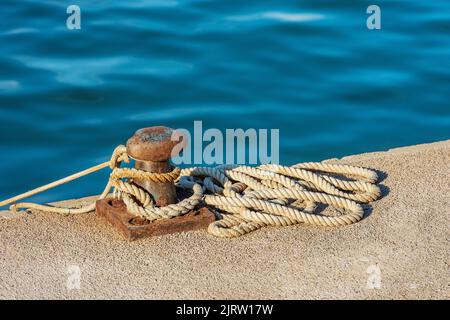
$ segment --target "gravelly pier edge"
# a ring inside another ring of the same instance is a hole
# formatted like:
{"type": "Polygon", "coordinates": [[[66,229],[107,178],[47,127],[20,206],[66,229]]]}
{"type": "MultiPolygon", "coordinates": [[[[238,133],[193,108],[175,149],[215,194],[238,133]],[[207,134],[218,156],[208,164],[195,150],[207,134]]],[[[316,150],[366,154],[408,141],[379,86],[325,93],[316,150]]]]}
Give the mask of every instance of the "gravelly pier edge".
{"type": "MultiPolygon", "coordinates": [[[[384,179],[380,182],[386,195],[370,205],[368,217],[356,224],[339,228],[310,227],[303,225],[281,228],[266,228],[236,239],[219,239],[200,231],[152,238],[131,242],[126,241],[94,214],[66,217],[43,212],[15,215],[8,212],[0,212],[0,298],[52,298],[73,299],[92,298],[195,299],[199,298],[272,299],[384,298],[407,299],[450,298],[449,237],[450,195],[450,140],[440,142],[326,160],[364,166],[380,170],[384,179]],[[67,288],[78,269],[80,273],[80,289],[67,288]]],[[[67,202],[80,203],[86,199],[67,202]]]]}

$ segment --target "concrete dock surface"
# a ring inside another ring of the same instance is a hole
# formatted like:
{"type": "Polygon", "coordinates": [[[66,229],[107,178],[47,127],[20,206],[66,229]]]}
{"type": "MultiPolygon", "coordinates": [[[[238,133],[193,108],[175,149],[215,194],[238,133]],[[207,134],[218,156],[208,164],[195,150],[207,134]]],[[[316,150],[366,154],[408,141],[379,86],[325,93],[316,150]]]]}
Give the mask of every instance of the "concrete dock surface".
{"type": "MultiPolygon", "coordinates": [[[[340,228],[330,228],[299,225],[279,228],[267,227],[238,238],[222,239],[209,235],[205,230],[144,239],[132,242],[124,240],[115,230],[94,214],[64,216],[42,212],[13,214],[5,211],[0,214],[0,299],[7,299],[218,299],[450,299],[449,244],[450,184],[450,140],[440,142],[327,160],[333,162],[357,165],[377,169],[380,173],[384,197],[366,207],[367,217],[358,223],[340,228]]],[[[85,199],[65,202],[65,204],[81,204],[85,199]]]]}

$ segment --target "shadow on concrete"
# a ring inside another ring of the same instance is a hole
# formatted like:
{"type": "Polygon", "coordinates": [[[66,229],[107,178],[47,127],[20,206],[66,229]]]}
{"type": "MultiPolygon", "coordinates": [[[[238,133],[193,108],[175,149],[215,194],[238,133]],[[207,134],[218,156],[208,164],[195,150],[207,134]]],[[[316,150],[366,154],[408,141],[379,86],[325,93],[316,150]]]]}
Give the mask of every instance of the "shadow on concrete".
{"type": "MultiPolygon", "coordinates": [[[[388,187],[380,183],[386,179],[388,175],[386,172],[380,170],[374,169],[370,169],[377,173],[378,177],[377,185],[380,189],[381,193],[381,197],[375,201],[378,201],[383,198],[387,195],[389,194],[390,190],[388,187]]],[[[367,204],[362,204],[362,205],[364,209],[364,214],[363,219],[365,219],[371,215],[373,211],[373,206],[369,203],[367,204]]]]}

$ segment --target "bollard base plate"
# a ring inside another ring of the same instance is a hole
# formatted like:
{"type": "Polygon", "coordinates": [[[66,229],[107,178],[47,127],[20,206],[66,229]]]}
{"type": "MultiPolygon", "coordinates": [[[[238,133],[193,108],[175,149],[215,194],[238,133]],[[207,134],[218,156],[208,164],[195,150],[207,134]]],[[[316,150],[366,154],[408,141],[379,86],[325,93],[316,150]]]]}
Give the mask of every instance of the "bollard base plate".
{"type": "Polygon", "coordinates": [[[150,222],[139,217],[133,215],[128,212],[123,201],[114,199],[104,199],[96,202],[96,214],[102,217],[118,231],[122,235],[128,240],[134,240],[146,237],[156,236],[202,229],[206,229],[208,225],[216,220],[214,213],[205,207],[193,210],[182,216],[150,222]]]}

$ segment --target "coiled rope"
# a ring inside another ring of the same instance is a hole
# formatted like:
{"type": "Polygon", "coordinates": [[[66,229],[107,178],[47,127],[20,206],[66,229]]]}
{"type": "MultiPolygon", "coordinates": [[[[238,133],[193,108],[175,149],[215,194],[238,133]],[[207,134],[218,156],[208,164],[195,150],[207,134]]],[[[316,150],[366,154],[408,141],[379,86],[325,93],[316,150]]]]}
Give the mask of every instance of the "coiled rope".
{"type": "MultiPolygon", "coordinates": [[[[266,226],[287,226],[299,223],[303,223],[311,225],[336,227],[355,223],[363,218],[364,211],[361,204],[376,200],[382,195],[376,183],[378,179],[376,172],[365,168],[346,165],[308,162],[294,165],[290,167],[272,164],[253,167],[238,165],[222,165],[214,167],[196,167],[184,169],[174,168],[170,173],[153,173],[131,168],[121,168],[121,163],[130,161],[125,146],[121,145],[114,150],[110,161],[13,198],[0,202],[1,206],[73,180],[108,166],[112,169],[109,180],[104,190],[97,200],[106,198],[113,188],[112,197],[123,200],[130,213],[151,221],[171,218],[182,215],[199,206],[202,202],[217,213],[221,219],[214,222],[208,227],[208,232],[219,237],[237,237],[266,226]],[[133,179],[146,180],[157,182],[173,182],[179,187],[192,190],[192,195],[175,204],[157,208],[152,198],[146,191],[133,183],[133,179]],[[324,204],[335,208],[338,214],[333,216],[318,213],[318,204],[324,204]]],[[[63,214],[80,214],[95,211],[95,202],[80,208],[67,208],[29,203],[15,203],[9,208],[14,211],[21,209],[34,209],[63,214]]]]}

